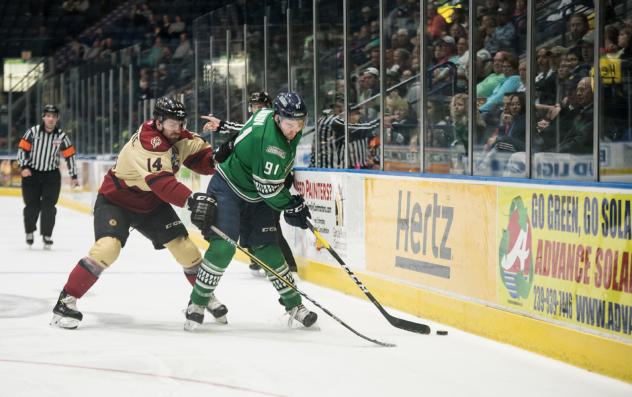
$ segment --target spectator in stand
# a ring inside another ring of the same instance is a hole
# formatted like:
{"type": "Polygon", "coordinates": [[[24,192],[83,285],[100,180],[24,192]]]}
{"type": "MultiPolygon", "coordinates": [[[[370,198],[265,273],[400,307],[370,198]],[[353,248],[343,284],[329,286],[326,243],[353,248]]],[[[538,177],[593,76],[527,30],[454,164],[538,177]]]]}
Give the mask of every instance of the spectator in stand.
{"type": "Polygon", "coordinates": [[[541,104],[552,105],[555,103],[556,83],[556,71],[553,67],[551,59],[552,53],[547,47],[543,47],[538,49],[536,54],[537,58],[537,69],[538,73],[534,79],[536,92],[536,103],[541,104]]]}
{"type": "Polygon", "coordinates": [[[525,148],[526,114],[525,97],[524,93],[515,93],[510,96],[509,115],[505,111],[506,128],[499,131],[496,137],[491,143],[491,148],[486,155],[477,166],[477,174],[482,175],[493,175],[502,174],[509,159],[511,153],[520,152],[524,152],[525,148]]]}
{"type": "Polygon", "coordinates": [[[170,56],[170,52],[168,48],[164,44],[160,37],[156,37],[154,40],[154,45],[150,49],[147,54],[144,60],[144,64],[150,66],[154,66],[166,59],[170,56]]]}
{"type": "Polygon", "coordinates": [[[379,90],[379,71],[375,68],[369,66],[358,80],[360,87],[358,95],[358,99],[361,103],[376,94],[379,90]]]}
{"type": "Polygon", "coordinates": [[[168,29],[168,33],[173,37],[177,37],[186,30],[186,25],[181,16],[176,14],[175,18],[175,22],[171,23],[168,29]]]}
{"type": "Polygon", "coordinates": [[[516,0],[515,5],[514,11],[512,17],[512,21],[518,32],[526,32],[527,26],[527,0],[516,0]]]}
{"type": "MultiPolygon", "coordinates": [[[[594,59],[594,31],[589,31],[580,42],[579,46],[580,50],[580,55],[583,62],[581,66],[584,69],[586,74],[583,77],[590,75],[590,71],[593,67],[594,59]]],[[[615,53],[618,48],[616,44],[617,40],[618,31],[615,27],[613,31],[609,32],[608,29],[605,29],[604,34],[604,40],[606,40],[606,45],[608,42],[608,35],[611,34],[612,44],[611,48],[615,53]]],[[[607,48],[605,52],[608,52],[607,48]]]]}
{"type": "Polygon", "coordinates": [[[570,16],[569,22],[568,37],[571,46],[579,45],[581,40],[586,34],[590,30],[587,15],[580,13],[576,13],[570,16]]]}
{"type": "Polygon", "coordinates": [[[558,105],[552,108],[547,119],[541,120],[537,125],[538,137],[543,143],[537,148],[543,151],[550,151],[558,153],[587,154],[592,153],[593,138],[593,95],[591,77],[586,77],[581,79],[577,85],[576,93],[572,103],[558,105]],[[557,144],[555,138],[558,128],[560,133],[559,144],[557,144]],[[555,125],[559,123],[559,127],[555,125]]]}
{"type": "MultiPolygon", "coordinates": [[[[459,58],[456,52],[456,47],[454,39],[450,36],[446,35],[434,42],[434,57],[435,59],[434,66],[442,65],[450,63],[452,65],[456,66],[456,61],[457,63],[459,58]]],[[[449,67],[440,67],[433,70],[433,79],[432,81],[433,85],[450,79],[455,77],[456,71],[449,67]]]]}
{"type": "Polygon", "coordinates": [[[461,25],[457,23],[452,23],[449,29],[449,35],[454,38],[454,40],[458,43],[459,39],[462,38],[466,38],[467,40],[467,32],[465,28],[461,25]]]}
{"type": "Polygon", "coordinates": [[[390,71],[398,73],[402,73],[402,72],[410,67],[410,62],[411,54],[407,50],[399,48],[393,51],[393,66],[389,68],[389,72],[390,71]]]}
{"type": "Polygon", "coordinates": [[[578,78],[582,78],[588,76],[589,71],[591,65],[588,65],[588,70],[583,64],[583,60],[581,56],[581,47],[575,47],[570,50],[565,59],[572,75],[578,78]]]}
{"type": "MultiPolygon", "coordinates": [[[[616,53],[621,49],[618,46],[618,40],[619,30],[617,26],[613,24],[605,26],[604,31],[604,50],[605,56],[609,58],[616,57],[616,53]]],[[[586,62],[590,57],[584,52],[588,50],[587,42],[588,44],[587,35],[582,39],[582,56],[586,62]]],[[[592,37],[594,43],[594,31],[590,32],[592,37]]]]}
{"type": "Polygon", "coordinates": [[[479,28],[477,32],[477,38],[476,42],[480,42],[484,43],[488,36],[491,36],[494,32],[497,26],[497,19],[495,14],[482,14],[480,18],[479,28]]]}
{"type": "Polygon", "coordinates": [[[557,70],[562,60],[566,55],[568,53],[568,49],[566,47],[560,46],[555,46],[551,48],[551,58],[550,60],[552,69],[557,70]]]}
{"type": "Polygon", "coordinates": [[[433,40],[441,37],[446,34],[447,24],[445,18],[437,12],[437,6],[433,3],[428,3],[427,8],[427,31],[430,36],[433,40]]]}
{"type": "Polygon", "coordinates": [[[498,87],[505,81],[506,77],[503,71],[503,64],[505,57],[507,53],[503,52],[498,52],[493,56],[492,67],[492,73],[487,76],[484,80],[477,84],[477,88],[476,93],[478,98],[487,98],[492,95],[493,91],[498,87]]]}
{"type": "Polygon", "coordinates": [[[187,36],[187,33],[183,32],[180,35],[180,42],[173,54],[173,59],[177,60],[181,60],[189,56],[193,53],[190,42],[187,36]]]}
{"type": "Polygon", "coordinates": [[[370,53],[369,67],[373,67],[379,70],[380,66],[380,51],[379,47],[380,46],[371,48],[370,53]]]}
{"type": "Polygon", "coordinates": [[[568,104],[570,98],[572,99],[578,81],[577,77],[571,74],[571,69],[568,62],[566,60],[566,56],[563,56],[558,68],[557,73],[557,85],[556,83],[557,90],[556,99],[556,103],[560,103],[563,105],[568,104]]]}
{"type": "MultiPolygon", "coordinates": [[[[468,146],[468,110],[467,112],[468,95],[460,92],[452,97],[450,105],[450,117],[453,129],[452,139],[460,144],[462,144],[466,151],[468,146]]],[[[455,145],[454,141],[451,145],[455,145]]]]}
{"type": "MultiPolygon", "coordinates": [[[[433,100],[428,100],[427,103],[426,126],[425,130],[426,134],[426,146],[434,148],[448,148],[453,140],[453,136],[449,131],[448,116],[446,112],[447,107],[442,105],[433,100]]],[[[411,138],[411,145],[415,144],[418,142],[411,138]]]]}
{"type": "Polygon", "coordinates": [[[508,132],[511,125],[513,119],[511,113],[510,104],[511,106],[511,100],[514,94],[515,93],[506,93],[503,97],[503,104],[500,109],[500,113],[496,120],[492,119],[488,126],[490,127],[497,126],[494,131],[489,138],[488,138],[484,147],[485,151],[489,151],[495,143],[498,136],[506,135],[508,132]]]}
{"type": "Polygon", "coordinates": [[[620,49],[617,55],[621,59],[628,59],[632,58],[632,28],[627,25],[620,29],[619,34],[617,38],[617,44],[620,49]]]}
{"type": "Polygon", "coordinates": [[[502,99],[505,93],[512,92],[516,92],[520,86],[521,82],[519,74],[519,65],[518,58],[513,54],[507,53],[503,62],[503,72],[506,78],[501,85],[496,87],[492,93],[492,94],[480,108],[480,112],[486,112],[493,111],[502,103],[502,99]]]}
{"type": "MultiPolygon", "coordinates": [[[[450,113],[452,130],[451,155],[451,160],[450,173],[466,173],[465,161],[468,151],[469,138],[468,135],[468,95],[463,93],[458,93],[452,97],[450,105],[450,113]]],[[[485,128],[485,124],[477,113],[473,116],[476,117],[476,131],[474,131],[474,137],[480,136],[478,132],[482,133],[485,128]]]]}
{"type": "Polygon", "coordinates": [[[505,6],[505,7],[498,9],[498,26],[494,29],[492,33],[487,35],[484,40],[484,46],[492,55],[501,50],[508,51],[515,50],[514,46],[516,35],[516,31],[512,21],[512,14],[510,9],[505,6]]]}
{"type": "Polygon", "coordinates": [[[150,86],[149,79],[144,77],[139,80],[138,100],[143,100],[150,99],[151,97],[150,86]]]}

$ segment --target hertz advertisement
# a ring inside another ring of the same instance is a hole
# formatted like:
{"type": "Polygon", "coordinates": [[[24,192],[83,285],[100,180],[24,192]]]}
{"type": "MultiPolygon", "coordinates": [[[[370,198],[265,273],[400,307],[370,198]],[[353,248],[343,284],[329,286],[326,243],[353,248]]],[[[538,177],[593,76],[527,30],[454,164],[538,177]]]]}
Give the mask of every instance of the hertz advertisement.
{"type": "Polygon", "coordinates": [[[401,280],[452,292],[463,296],[495,302],[496,298],[495,284],[496,274],[494,267],[496,253],[494,249],[496,214],[496,186],[431,181],[416,179],[367,178],[365,182],[366,218],[365,232],[366,236],[366,260],[368,270],[391,276],[401,280]]]}
{"type": "Polygon", "coordinates": [[[499,303],[506,307],[543,318],[555,320],[582,328],[598,331],[632,340],[632,264],[631,195],[627,194],[557,190],[542,190],[499,186],[497,245],[498,291],[499,303]]]}

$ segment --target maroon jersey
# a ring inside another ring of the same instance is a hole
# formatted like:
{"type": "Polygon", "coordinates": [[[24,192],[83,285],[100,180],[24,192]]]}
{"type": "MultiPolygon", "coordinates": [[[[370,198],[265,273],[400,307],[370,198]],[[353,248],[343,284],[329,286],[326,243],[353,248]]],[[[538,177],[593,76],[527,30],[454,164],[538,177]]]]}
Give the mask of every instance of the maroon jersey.
{"type": "Polygon", "coordinates": [[[148,120],[142,124],[138,131],[122,149],[114,167],[108,171],[98,192],[103,195],[111,202],[123,208],[140,213],[149,213],[165,201],[183,208],[192,191],[174,177],[182,164],[197,173],[207,175],[213,174],[215,170],[212,149],[201,137],[187,130],[182,131],[179,140],[172,145],[155,127],[153,120],[148,120]]]}

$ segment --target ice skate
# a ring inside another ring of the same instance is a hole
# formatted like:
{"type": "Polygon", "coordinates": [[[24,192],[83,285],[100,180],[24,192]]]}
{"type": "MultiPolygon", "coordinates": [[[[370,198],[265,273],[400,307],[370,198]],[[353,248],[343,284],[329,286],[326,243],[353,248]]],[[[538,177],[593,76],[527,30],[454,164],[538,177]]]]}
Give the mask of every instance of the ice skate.
{"type": "Polygon", "coordinates": [[[44,249],[47,250],[48,250],[52,249],[53,241],[50,236],[43,236],[44,249]]]}
{"type": "Polygon", "coordinates": [[[26,233],[26,244],[27,244],[29,248],[31,248],[34,242],[34,234],[32,233],[26,233]]]}
{"type": "Polygon", "coordinates": [[[227,307],[223,304],[216,298],[213,293],[209,302],[206,308],[213,316],[216,322],[223,324],[227,324],[227,319],[226,315],[228,311],[227,307]]]}
{"type": "Polygon", "coordinates": [[[192,331],[199,327],[203,323],[204,317],[204,310],[205,310],[204,306],[199,305],[192,303],[190,300],[185,313],[186,320],[184,326],[184,331],[192,331]]]}
{"type": "Polygon", "coordinates": [[[249,268],[252,275],[256,277],[265,277],[266,274],[264,269],[259,265],[255,263],[250,263],[249,268]]]}
{"type": "Polygon", "coordinates": [[[76,329],[83,318],[82,313],[77,310],[76,303],[77,299],[69,294],[63,289],[53,310],[54,315],[50,323],[51,326],[68,329],[76,329]]]}
{"type": "Polygon", "coordinates": [[[309,310],[304,306],[304,305],[300,304],[292,308],[286,310],[290,317],[288,321],[288,327],[292,327],[293,320],[296,320],[301,323],[305,327],[310,327],[316,322],[318,317],[317,314],[309,310]]]}

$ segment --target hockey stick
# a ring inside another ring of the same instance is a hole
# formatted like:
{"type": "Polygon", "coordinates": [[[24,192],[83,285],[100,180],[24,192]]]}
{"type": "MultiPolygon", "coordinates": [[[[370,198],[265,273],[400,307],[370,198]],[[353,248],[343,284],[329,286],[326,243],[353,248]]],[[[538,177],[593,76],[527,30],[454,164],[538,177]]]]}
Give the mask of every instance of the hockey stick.
{"type": "Polygon", "coordinates": [[[428,325],[407,320],[395,317],[388,313],[369,291],[345,263],[342,259],[332,247],[314,227],[308,218],[307,221],[307,225],[321,245],[329,251],[329,252],[345,270],[359,288],[378,309],[381,313],[388,321],[392,326],[408,331],[423,334],[430,334],[431,330],[428,325]]]}
{"type": "Polygon", "coordinates": [[[249,252],[215,226],[213,225],[210,229],[235,248],[246,255],[255,262],[286,285],[291,288],[320,309],[325,313],[349,330],[358,336],[366,340],[385,347],[392,347],[396,346],[395,344],[383,342],[373,339],[362,334],[354,329],[316,301],[300,290],[293,284],[283,277],[268,265],[249,252]]]}

